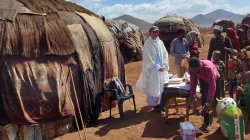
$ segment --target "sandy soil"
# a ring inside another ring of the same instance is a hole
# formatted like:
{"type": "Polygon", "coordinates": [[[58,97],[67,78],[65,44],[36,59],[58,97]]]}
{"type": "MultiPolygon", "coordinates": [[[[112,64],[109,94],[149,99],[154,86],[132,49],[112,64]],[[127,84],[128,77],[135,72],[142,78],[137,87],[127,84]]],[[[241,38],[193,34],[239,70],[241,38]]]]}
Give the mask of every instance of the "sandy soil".
{"type": "MultiPolygon", "coordinates": [[[[146,96],[138,91],[134,88],[135,92],[136,100],[137,111],[136,115],[133,111],[133,105],[132,101],[127,101],[124,105],[125,119],[123,122],[119,120],[118,108],[113,108],[112,111],[113,116],[109,119],[109,112],[102,112],[100,119],[100,124],[96,127],[86,128],[87,140],[150,140],[155,139],[160,140],[164,139],[175,140],[182,140],[178,133],[179,127],[179,123],[184,121],[185,111],[185,105],[180,101],[179,111],[177,114],[174,108],[170,109],[169,123],[165,123],[164,114],[158,114],[153,112],[151,108],[146,106],[146,96]]],[[[141,62],[135,62],[127,65],[126,66],[127,82],[132,84],[134,87],[141,71],[141,62]]],[[[200,140],[222,140],[224,139],[220,130],[219,125],[217,122],[217,118],[213,118],[212,130],[210,133],[202,135],[197,138],[200,140]]],[[[201,49],[202,53],[201,58],[205,59],[207,55],[208,45],[212,34],[205,34],[205,47],[201,49]]],[[[203,122],[202,116],[198,115],[191,114],[190,120],[195,126],[200,127],[203,122]]],[[[79,139],[77,131],[74,133],[68,134],[62,137],[57,138],[57,140],[77,140],[79,139]]],[[[250,123],[245,118],[246,132],[246,139],[250,140],[250,123]]],[[[170,55],[170,68],[172,72],[174,72],[173,59],[170,55]]],[[[215,111],[213,114],[215,115],[215,111]]]]}

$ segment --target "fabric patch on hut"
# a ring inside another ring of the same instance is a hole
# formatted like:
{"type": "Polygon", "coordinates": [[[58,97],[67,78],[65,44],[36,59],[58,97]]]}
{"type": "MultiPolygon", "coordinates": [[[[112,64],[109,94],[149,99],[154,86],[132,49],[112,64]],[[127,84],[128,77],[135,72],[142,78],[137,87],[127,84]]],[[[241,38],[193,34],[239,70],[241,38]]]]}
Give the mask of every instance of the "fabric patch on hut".
{"type": "Polygon", "coordinates": [[[0,20],[4,20],[8,19],[9,20],[14,21],[15,18],[18,11],[21,7],[21,4],[17,2],[15,1],[17,0],[1,0],[0,3],[0,20]]]}
{"type": "Polygon", "coordinates": [[[67,55],[72,54],[75,52],[75,48],[73,44],[72,38],[70,32],[66,26],[59,17],[59,15],[57,14],[50,14],[46,16],[46,26],[45,28],[48,39],[48,46],[46,54],[49,55],[67,55]]]}
{"type": "Polygon", "coordinates": [[[87,24],[85,23],[83,23],[83,27],[85,30],[89,39],[90,43],[91,47],[90,45],[93,61],[93,66],[94,64],[93,71],[94,87],[94,98],[95,96],[96,98],[97,94],[102,92],[103,84],[103,70],[102,63],[101,52],[101,48],[99,42],[95,33],[91,27],[87,24]]]}
{"type": "Polygon", "coordinates": [[[78,15],[74,12],[63,11],[59,11],[58,13],[61,20],[67,25],[75,24],[79,24],[83,25],[84,23],[83,19],[78,15]]]}
{"type": "Polygon", "coordinates": [[[71,33],[71,35],[73,39],[74,45],[79,58],[78,59],[80,63],[81,69],[82,67],[83,72],[89,69],[93,70],[91,59],[92,56],[90,52],[89,43],[88,39],[85,32],[82,27],[81,24],[74,24],[72,25],[67,25],[67,26],[71,33]]]}
{"type": "Polygon", "coordinates": [[[87,14],[83,13],[76,13],[78,14],[90,25],[95,32],[97,36],[100,43],[102,52],[102,56],[104,72],[104,79],[110,79],[108,78],[118,77],[118,72],[117,57],[115,45],[113,39],[113,37],[109,30],[102,20],[94,16],[91,16],[87,14]]]}
{"type": "Polygon", "coordinates": [[[4,105],[6,111],[11,122],[15,124],[34,124],[38,123],[54,121],[67,116],[71,116],[73,113],[72,107],[70,103],[70,99],[67,93],[73,95],[72,84],[68,66],[60,63],[61,59],[48,59],[32,60],[27,58],[21,57],[15,57],[11,56],[11,57],[6,58],[6,63],[5,67],[6,72],[4,76],[5,85],[3,97],[4,105]]]}

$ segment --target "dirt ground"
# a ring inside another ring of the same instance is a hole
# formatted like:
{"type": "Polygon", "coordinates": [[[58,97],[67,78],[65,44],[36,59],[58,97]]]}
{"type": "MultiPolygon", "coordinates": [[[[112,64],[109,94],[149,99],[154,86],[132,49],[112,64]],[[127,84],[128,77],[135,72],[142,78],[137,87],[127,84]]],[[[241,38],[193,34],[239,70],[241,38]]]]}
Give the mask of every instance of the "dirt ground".
{"type": "MultiPolygon", "coordinates": [[[[165,123],[164,113],[160,114],[153,112],[152,108],[146,106],[146,96],[135,89],[135,85],[141,71],[141,62],[135,62],[126,65],[127,82],[133,84],[134,88],[136,100],[137,111],[136,115],[133,111],[133,105],[132,101],[126,101],[124,105],[125,119],[123,122],[119,120],[118,108],[112,108],[112,118],[109,118],[109,112],[102,112],[100,119],[100,124],[96,127],[86,128],[87,140],[154,140],[152,139],[160,140],[164,139],[175,140],[182,140],[178,132],[179,128],[179,124],[184,121],[185,111],[185,105],[180,101],[179,111],[177,114],[174,108],[170,109],[169,123],[165,123]]],[[[213,118],[212,130],[210,133],[199,136],[197,139],[202,140],[224,140],[221,131],[217,122],[217,118],[213,118]]],[[[213,34],[206,34],[204,40],[205,38],[205,47],[201,49],[202,53],[201,56],[202,59],[206,59],[208,48],[209,42],[213,34]]],[[[202,116],[198,115],[191,114],[190,120],[195,126],[200,127],[203,122],[202,116]]],[[[77,131],[76,133],[71,133],[61,137],[57,138],[57,140],[77,140],[79,139],[77,131]]],[[[250,123],[245,118],[246,134],[245,140],[246,139],[250,140],[250,123]]],[[[173,59],[170,55],[170,69],[174,74],[173,59]]],[[[214,114],[215,117],[215,111],[214,114]]]]}

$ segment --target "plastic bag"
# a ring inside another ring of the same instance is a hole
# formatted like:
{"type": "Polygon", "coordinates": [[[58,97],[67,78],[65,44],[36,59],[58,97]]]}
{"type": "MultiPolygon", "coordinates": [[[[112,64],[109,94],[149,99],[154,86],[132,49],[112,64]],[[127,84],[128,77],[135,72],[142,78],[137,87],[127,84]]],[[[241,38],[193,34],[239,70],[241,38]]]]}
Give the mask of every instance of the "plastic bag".
{"type": "Polygon", "coordinates": [[[241,110],[237,107],[236,102],[231,98],[225,98],[221,100],[217,100],[218,102],[216,109],[217,117],[218,115],[219,122],[221,126],[221,130],[223,134],[227,140],[244,140],[245,131],[245,127],[244,120],[241,110]]]}

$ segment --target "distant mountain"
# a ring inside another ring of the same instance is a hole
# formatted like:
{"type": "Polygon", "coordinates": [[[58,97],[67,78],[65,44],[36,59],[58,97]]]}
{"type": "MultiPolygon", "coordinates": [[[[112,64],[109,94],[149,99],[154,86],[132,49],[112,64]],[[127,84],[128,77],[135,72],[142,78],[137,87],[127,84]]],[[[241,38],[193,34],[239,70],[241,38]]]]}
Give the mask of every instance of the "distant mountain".
{"type": "Polygon", "coordinates": [[[200,14],[192,18],[193,21],[201,27],[211,27],[214,21],[216,21],[218,19],[230,19],[236,23],[242,22],[240,21],[243,19],[244,15],[237,14],[227,11],[221,9],[217,9],[219,10],[216,10],[212,12],[208,13],[204,15],[200,14]]]}
{"type": "Polygon", "coordinates": [[[129,15],[124,15],[114,18],[114,20],[124,20],[137,26],[142,30],[144,31],[148,31],[152,25],[152,24],[148,22],[141,19],[139,19],[129,15]]]}
{"type": "Polygon", "coordinates": [[[204,15],[200,14],[192,18],[192,22],[193,21],[202,28],[205,27],[210,27],[215,20],[215,19],[208,17],[207,17],[204,15]]]}

